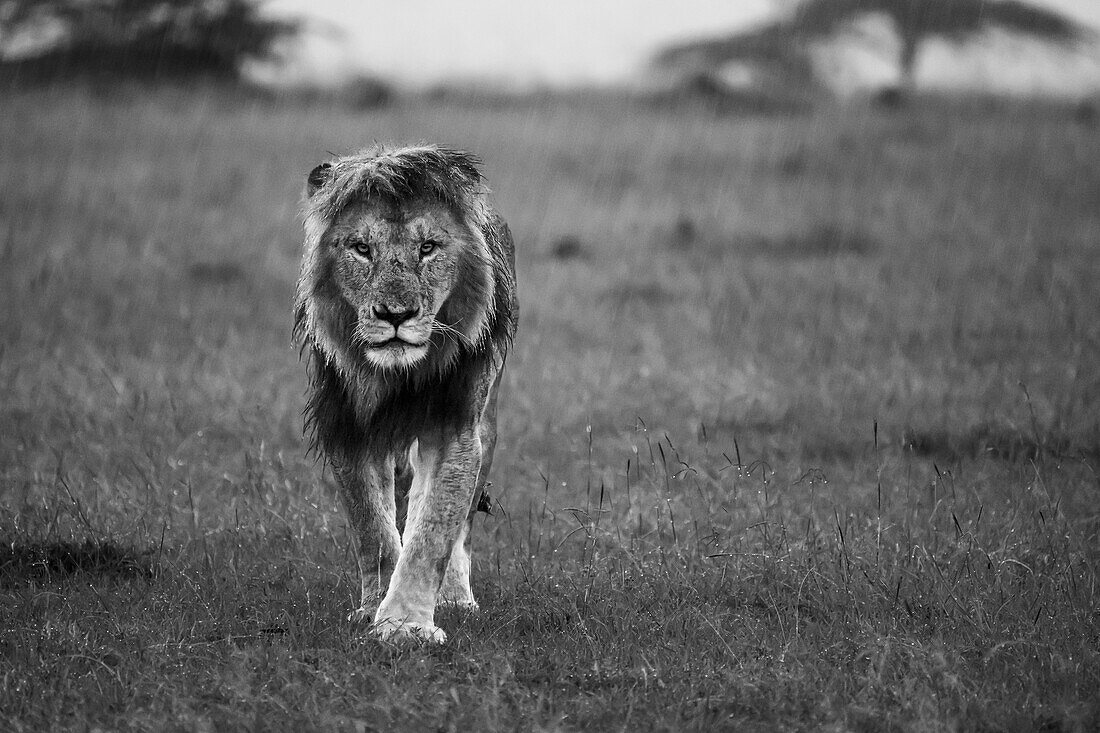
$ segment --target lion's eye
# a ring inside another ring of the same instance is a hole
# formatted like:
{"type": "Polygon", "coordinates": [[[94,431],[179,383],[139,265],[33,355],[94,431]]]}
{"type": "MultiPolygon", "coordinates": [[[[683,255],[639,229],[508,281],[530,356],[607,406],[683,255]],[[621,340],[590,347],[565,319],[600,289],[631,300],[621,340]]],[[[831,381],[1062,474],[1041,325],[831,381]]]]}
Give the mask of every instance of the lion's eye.
{"type": "Polygon", "coordinates": [[[358,255],[366,259],[371,259],[372,256],[370,247],[368,243],[363,241],[356,241],[351,246],[352,250],[358,255]]]}
{"type": "Polygon", "coordinates": [[[425,240],[420,247],[420,253],[422,257],[430,254],[438,248],[439,244],[436,240],[425,240]]]}

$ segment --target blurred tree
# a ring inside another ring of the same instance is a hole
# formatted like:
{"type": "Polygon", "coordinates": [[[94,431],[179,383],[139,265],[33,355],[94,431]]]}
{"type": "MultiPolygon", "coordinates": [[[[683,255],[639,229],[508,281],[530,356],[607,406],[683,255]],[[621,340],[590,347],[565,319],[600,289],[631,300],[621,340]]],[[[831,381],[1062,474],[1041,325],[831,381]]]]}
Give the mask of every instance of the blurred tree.
{"type": "Polygon", "coordinates": [[[298,22],[261,16],[257,0],[0,0],[0,67],[8,67],[8,73],[28,81],[41,81],[76,76],[161,79],[171,77],[204,76],[237,79],[244,60],[273,58],[277,42],[298,33],[298,22]]]}
{"type": "Polygon", "coordinates": [[[996,27],[1055,43],[1066,44],[1079,41],[1087,34],[1085,29],[1060,13],[1015,0],[804,0],[796,4],[789,17],[758,29],[713,40],[689,43],[667,49],[657,57],[658,64],[666,66],[706,64],[712,68],[737,60],[777,66],[801,78],[814,74],[808,48],[810,42],[835,35],[865,14],[882,13],[892,20],[899,38],[898,64],[901,90],[908,92],[913,88],[915,64],[921,44],[929,38],[938,36],[957,41],[967,40],[988,27],[996,27]]]}

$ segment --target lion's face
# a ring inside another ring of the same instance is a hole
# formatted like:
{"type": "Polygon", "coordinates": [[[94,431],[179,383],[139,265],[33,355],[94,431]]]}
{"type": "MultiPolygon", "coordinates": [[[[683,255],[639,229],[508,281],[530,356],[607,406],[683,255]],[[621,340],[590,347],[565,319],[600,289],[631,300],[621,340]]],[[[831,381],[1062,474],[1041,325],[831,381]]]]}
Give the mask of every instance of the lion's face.
{"type": "Polygon", "coordinates": [[[347,323],[344,330],[351,330],[349,346],[368,363],[383,370],[409,369],[426,359],[433,348],[442,348],[449,339],[471,341],[479,336],[485,317],[484,308],[470,310],[467,303],[453,303],[451,298],[464,299],[457,286],[486,245],[447,205],[428,197],[403,202],[383,197],[350,202],[334,219],[319,243],[329,257],[330,296],[338,298],[346,317],[354,317],[354,325],[347,323]]]}

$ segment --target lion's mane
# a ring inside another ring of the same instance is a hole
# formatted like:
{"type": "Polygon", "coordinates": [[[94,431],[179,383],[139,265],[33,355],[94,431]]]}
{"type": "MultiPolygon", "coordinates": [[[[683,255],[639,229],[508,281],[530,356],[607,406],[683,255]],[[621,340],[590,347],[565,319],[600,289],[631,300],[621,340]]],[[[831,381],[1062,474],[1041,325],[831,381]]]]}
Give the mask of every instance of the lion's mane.
{"type": "Polygon", "coordinates": [[[333,457],[349,456],[362,449],[392,451],[407,445],[425,429],[451,430],[469,422],[478,390],[483,389],[488,359],[503,363],[515,331],[518,314],[512,237],[506,224],[488,205],[477,158],[467,153],[429,145],[393,149],[378,145],[357,154],[342,157],[316,168],[309,178],[309,191],[302,210],[306,233],[302,271],[297,287],[294,334],[309,362],[310,386],[304,418],[312,449],[333,457]],[[460,258],[458,283],[439,311],[454,323],[484,312],[483,328],[471,338],[434,338],[428,356],[407,370],[385,371],[367,361],[353,343],[355,313],[332,286],[333,256],[323,244],[323,235],[343,208],[353,202],[377,197],[387,197],[399,203],[429,196],[448,206],[485,245],[464,248],[460,258]]]}

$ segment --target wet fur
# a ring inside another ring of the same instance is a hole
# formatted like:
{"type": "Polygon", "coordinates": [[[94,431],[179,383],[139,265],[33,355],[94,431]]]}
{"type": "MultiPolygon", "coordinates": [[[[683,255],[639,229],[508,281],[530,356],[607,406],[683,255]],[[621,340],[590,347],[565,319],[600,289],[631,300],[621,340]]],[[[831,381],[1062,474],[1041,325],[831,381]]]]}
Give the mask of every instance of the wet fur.
{"type": "MultiPolygon", "coordinates": [[[[482,304],[488,307],[486,336],[472,346],[442,334],[433,338],[433,349],[426,362],[407,372],[391,374],[360,360],[344,371],[314,340],[307,316],[307,305],[312,298],[332,298],[330,269],[308,274],[304,265],[296,303],[294,333],[309,361],[311,388],[305,412],[311,450],[327,454],[341,453],[369,444],[368,450],[377,451],[406,443],[429,426],[447,430],[470,420],[475,382],[484,373],[487,360],[495,358],[503,363],[515,331],[518,309],[515,296],[514,245],[507,224],[488,207],[475,156],[432,146],[405,148],[397,155],[378,145],[368,151],[341,159],[324,170],[322,184],[305,202],[307,249],[319,247],[322,235],[339,211],[356,197],[395,196],[401,201],[429,194],[448,204],[472,227],[478,227],[488,246],[491,258],[484,262],[468,256],[461,263],[460,287],[442,308],[439,315],[460,321],[463,312],[482,304]],[[491,294],[479,288],[478,268],[491,269],[495,288],[491,294]]],[[[354,313],[344,314],[346,329],[337,340],[346,346],[354,342],[354,313]]]]}
{"type": "Polygon", "coordinates": [[[456,601],[477,607],[469,590],[469,529],[473,509],[480,505],[496,439],[495,410],[497,385],[515,330],[518,313],[512,237],[505,222],[489,207],[475,158],[467,153],[429,146],[395,149],[379,146],[317,167],[310,175],[304,207],[306,242],[295,307],[295,334],[309,363],[310,387],[304,419],[312,451],[325,457],[334,470],[356,538],[363,579],[363,605],[357,613],[361,618],[378,599],[390,573],[394,573],[374,624],[381,636],[407,636],[438,641],[445,637],[432,621],[435,594],[426,578],[435,576],[456,601]],[[356,201],[408,202],[426,198],[444,204],[471,234],[456,255],[457,280],[437,312],[438,322],[457,325],[433,328],[427,356],[406,368],[382,368],[368,360],[356,344],[357,307],[343,300],[335,281],[333,255],[325,250],[324,235],[345,207],[356,201]]]}

